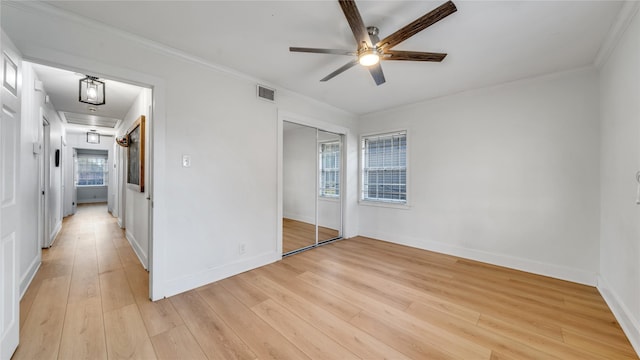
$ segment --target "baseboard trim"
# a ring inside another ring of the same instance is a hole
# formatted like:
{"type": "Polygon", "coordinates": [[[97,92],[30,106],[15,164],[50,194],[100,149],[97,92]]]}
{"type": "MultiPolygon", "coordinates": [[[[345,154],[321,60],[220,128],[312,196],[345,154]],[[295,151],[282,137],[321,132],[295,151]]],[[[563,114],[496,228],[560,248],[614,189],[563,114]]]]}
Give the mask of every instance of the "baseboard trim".
{"type": "Polygon", "coordinates": [[[198,273],[167,281],[164,286],[165,292],[164,297],[168,297],[200,287],[238,274],[247,271],[278,261],[282,259],[282,254],[275,252],[268,252],[270,253],[261,254],[247,259],[243,259],[198,273]]]}
{"type": "Polygon", "coordinates": [[[311,217],[309,217],[299,214],[284,214],[283,217],[284,218],[297,221],[306,223],[311,224],[315,224],[315,218],[311,217]]]}
{"type": "Polygon", "coordinates": [[[21,277],[20,282],[20,300],[23,297],[34,278],[41,265],[41,256],[36,256],[30,265],[28,271],[21,277]]]}
{"type": "Polygon", "coordinates": [[[640,356],[640,321],[636,319],[628,308],[620,299],[616,292],[612,289],[607,281],[599,274],[597,288],[616,318],[637,354],[640,356]]]}
{"type": "Polygon", "coordinates": [[[62,223],[61,221],[57,223],[55,228],[51,234],[50,235],[49,243],[49,247],[51,247],[55,241],[62,228],[62,223]]]}
{"type": "Polygon", "coordinates": [[[359,234],[362,236],[368,237],[402,245],[459,257],[514,269],[540,275],[591,286],[596,286],[597,282],[597,273],[584,270],[559,265],[540,262],[533,260],[515,257],[503,254],[499,254],[431,241],[409,237],[400,236],[377,232],[379,233],[371,233],[359,234]]]}
{"type": "Polygon", "coordinates": [[[132,247],[134,251],[134,252],[140,261],[146,271],[148,268],[148,264],[147,260],[148,258],[146,253],[139,244],[133,234],[129,232],[128,228],[125,232],[125,236],[132,247]]]}

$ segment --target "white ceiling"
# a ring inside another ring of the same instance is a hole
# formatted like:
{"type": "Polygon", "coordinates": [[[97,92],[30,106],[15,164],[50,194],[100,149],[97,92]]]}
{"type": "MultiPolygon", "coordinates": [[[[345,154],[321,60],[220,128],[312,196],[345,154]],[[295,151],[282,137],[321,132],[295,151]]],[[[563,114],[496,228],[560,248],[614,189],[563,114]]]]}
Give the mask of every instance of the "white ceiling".
{"type": "Polygon", "coordinates": [[[97,106],[82,103],[78,101],[79,80],[85,77],[85,75],[43,65],[32,63],[31,65],[42,83],[45,91],[54,107],[60,114],[68,131],[73,132],[85,132],[92,128],[103,134],[115,134],[115,129],[131,107],[141,91],[141,87],[107,79],[99,79],[105,82],[105,104],[97,106]],[[92,106],[97,111],[89,111],[92,106]]]}
{"type": "MultiPolygon", "coordinates": [[[[322,1],[126,1],[50,1],[51,5],[155,41],[252,76],[283,88],[289,89],[354,113],[361,114],[471,89],[564,70],[592,65],[623,3],[616,1],[455,1],[458,11],[397,46],[397,50],[445,52],[450,55],[441,63],[407,62],[382,62],[387,82],[377,88],[366,70],[358,65],[324,84],[318,80],[349,61],[347,56],[294,53],[288,51],[289,46],[355,49],[355,41],[337,1],[322,1]]],[[[445,1],[362,1],[356,2],[366,26],[379,26],[381,39],[438,6],[445,1]]]]}

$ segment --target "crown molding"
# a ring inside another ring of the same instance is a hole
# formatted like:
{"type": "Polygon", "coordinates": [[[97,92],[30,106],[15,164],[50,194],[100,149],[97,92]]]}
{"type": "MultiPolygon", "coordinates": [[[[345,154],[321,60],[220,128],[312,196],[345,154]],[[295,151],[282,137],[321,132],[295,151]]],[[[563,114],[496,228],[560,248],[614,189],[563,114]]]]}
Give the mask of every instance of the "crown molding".
{"type": "Polygon", "coordinates": [[[627,29],[632,20],[640,8],[640,1],[634,0],[626,0],[618,14],[615,22],[612,26],[608,34],[600,48],[593,64],[595,67],[600,68],[605,64],[627,29]]]}
{"type": "Polygon", "coordinates": [[[230,75],[243,80],[252,82],[266,86],[275,89],[281,93],[285,93],[298,98],[333,109],[335,111],[348,115],[354,116],[357,115],[344,109],[331,105],[289,89],[281,87],[266,80],[257,78],[228,67],[215,63],[203,58],[158,42],[117,28],[104,23],[83,17],[79,15],[56,7],[40,1],[30,1],[2,0],[2,6],[9,6],[23,11],[56,17],[64,21],[72,22],[104,32],[111,33],[150,49],[159,53],[193,63],[223,74],[230,75]]]}

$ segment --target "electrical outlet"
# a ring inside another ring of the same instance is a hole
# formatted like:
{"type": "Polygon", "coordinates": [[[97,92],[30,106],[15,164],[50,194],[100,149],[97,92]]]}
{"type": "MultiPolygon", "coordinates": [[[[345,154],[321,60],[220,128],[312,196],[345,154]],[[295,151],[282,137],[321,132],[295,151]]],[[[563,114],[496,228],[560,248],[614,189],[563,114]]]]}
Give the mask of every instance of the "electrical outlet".
{"type": "Polygon", "coordinates": [[[239,245],[239,254],[241,255],[245,254],[246,250],[246,245],[243,243],[239,245]]]}

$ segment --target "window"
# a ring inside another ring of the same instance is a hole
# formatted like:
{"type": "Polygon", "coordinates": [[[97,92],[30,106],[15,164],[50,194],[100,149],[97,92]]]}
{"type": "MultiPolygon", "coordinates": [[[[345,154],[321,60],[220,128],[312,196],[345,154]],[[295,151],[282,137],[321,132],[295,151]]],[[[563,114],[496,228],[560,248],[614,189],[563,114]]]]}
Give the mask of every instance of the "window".
{"type": "Polygon", "coordinates": [[[327,142],[319,143],[320,169],[319,173],[320,177],[319,182],[319,196],[330,198],[338,198],[340,195],[340,141],[333,141],[331,142],[327,142]]]}
{"type": "Polygon", "coordinates": [[[104,155],[100,154],[82,153],[78,152],[76,159],[76,186],[108,186],[108,159],[106,153],[104,155]]]}
{"type": "Polygon", "coordinates": [[[406,164],[407,142],[407,134],[405,130],[401,132],[389,133],[363,137],[361,141],[362,177],[362,187],[361,200],[387,202],[405,204],[407,201],[407,184],[406,177],[407,169],[406,164]]]}

